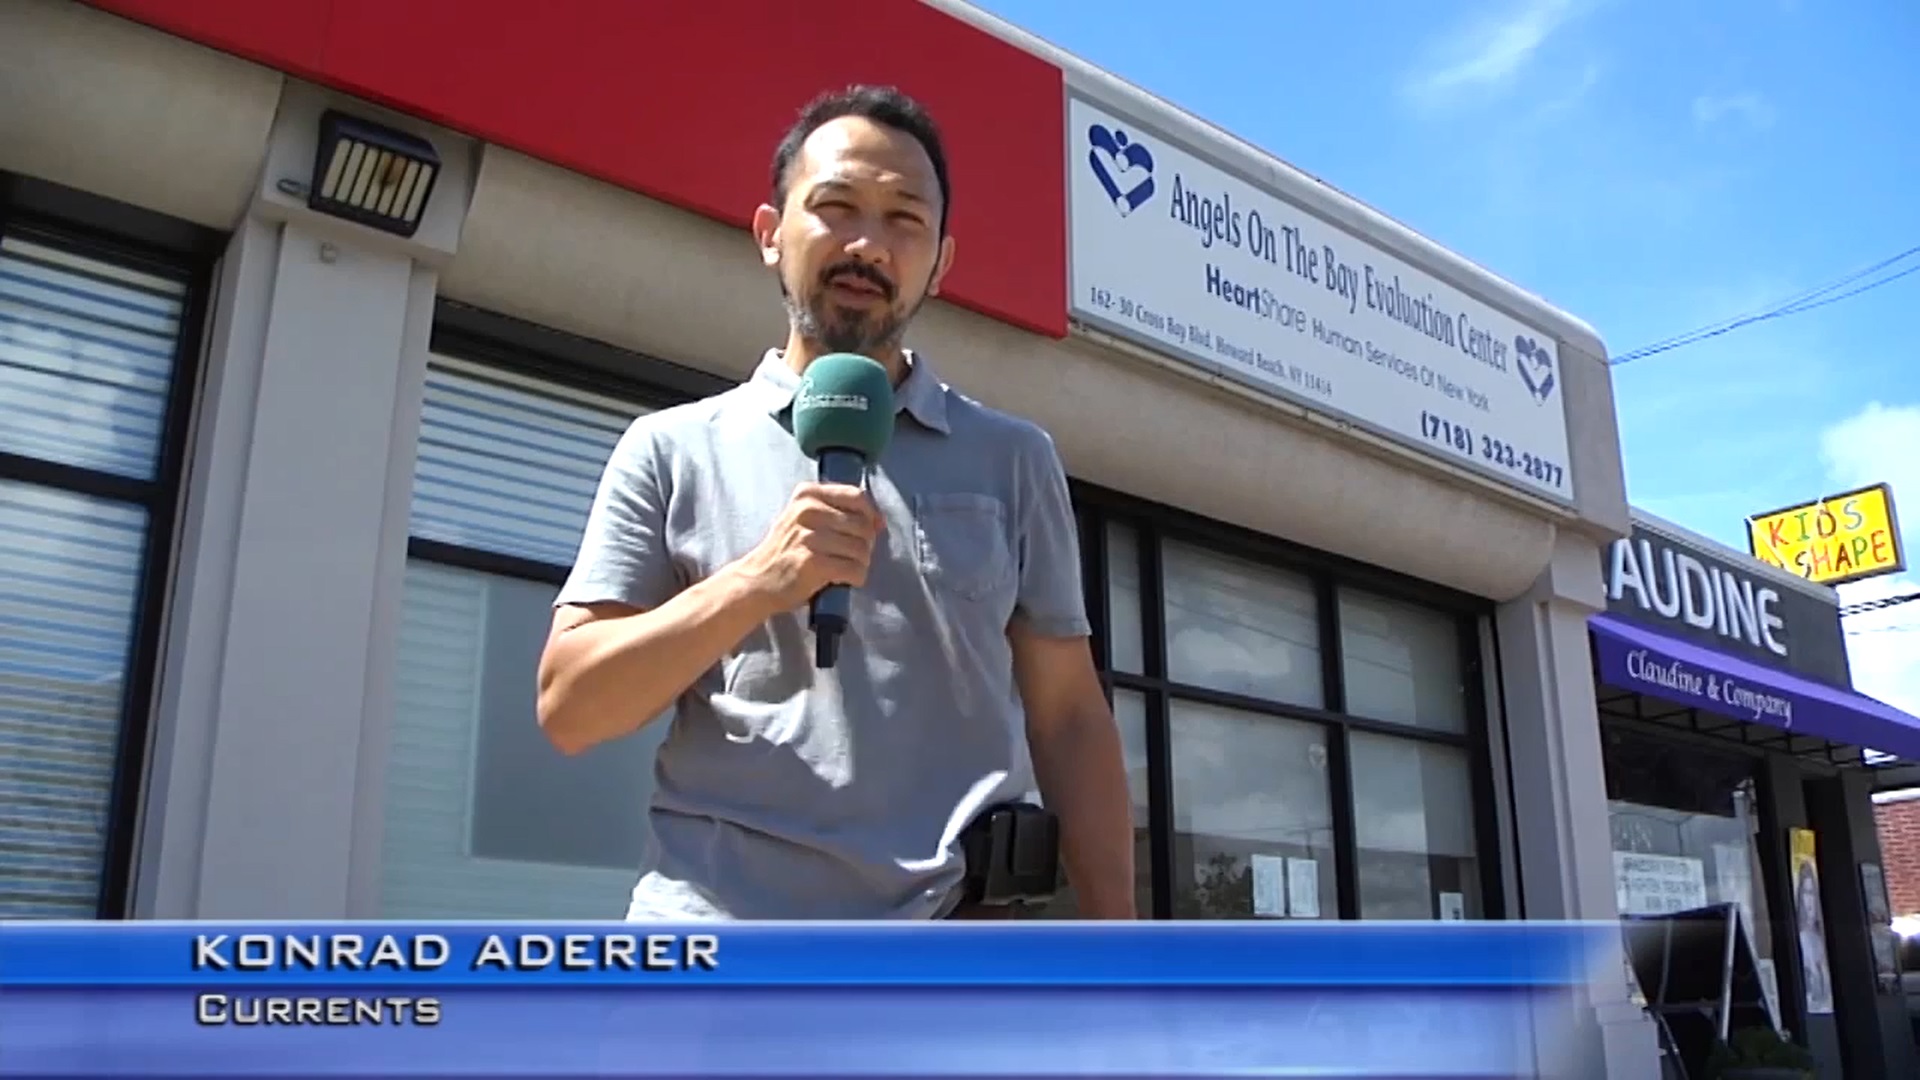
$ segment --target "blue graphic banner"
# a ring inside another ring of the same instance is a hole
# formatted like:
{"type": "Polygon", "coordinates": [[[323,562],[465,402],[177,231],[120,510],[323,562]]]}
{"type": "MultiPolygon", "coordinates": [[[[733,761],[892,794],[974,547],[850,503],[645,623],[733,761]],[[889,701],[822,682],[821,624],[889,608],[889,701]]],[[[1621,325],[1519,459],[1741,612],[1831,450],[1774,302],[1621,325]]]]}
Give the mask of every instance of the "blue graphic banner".
{"type": "Polygon", "coordinates": [[[209,1010],[202,992],[175,988],[0,990],[0,1077],[224,1078],[231,1077],[574,1077],[938,1078],[1150,1077],[1184,1080],[1248,1076],[1509,1078],[1537,1075],[1530,1054],[1538,990],[1309,990],[1289,988],[697,988],[527,987],[490,990],[468,986],[455,989],[407,987],[349,997],[220,992],[221,1004],[209,1010]],[[407,1001],[415,1020],[378,1022],[371,1001],[407,1001]],[[429,1001],[434,1022],[419,1022],[429,1001]]]}
{"type": "Polygon", "coordinates": [[[564,1077],[963,1078],[1288,1076],[1506,1078],[1537,1075],[1536,1045],[1570,1044],[1572,991],[1618,928],[1592,924],[1505,923],[757,924],[250,924],[128,922],[0,924],[0,1078],[361,1077],[564,1077]]]}
{"type": "Polygon", "coordinates": [[[400,924],[0,923],[0,983],[10,987],[459,986],[1046,986],[1262,986],[1391,988],[1567,986],[1582,980],[1588,961],[1616,929],[1592,924],[1466,921],[1438,923],[1177,923],[715,924],[646,926],[634,924],[400,924]]]}

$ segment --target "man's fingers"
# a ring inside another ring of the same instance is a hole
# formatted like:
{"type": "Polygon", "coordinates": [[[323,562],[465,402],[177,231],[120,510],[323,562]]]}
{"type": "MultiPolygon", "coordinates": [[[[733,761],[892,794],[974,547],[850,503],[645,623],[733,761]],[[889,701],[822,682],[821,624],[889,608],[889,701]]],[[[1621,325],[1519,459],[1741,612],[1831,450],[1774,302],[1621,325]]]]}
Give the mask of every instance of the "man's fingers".
{"type": "Polygon", "coordinates": [[[884,522],[871,497],[863,489],[833,485],[819,485],[804,497],[808,506],[801,509],[801,519],[811,525],[825,526],[830,521],[846,522],[851,527],[872,536],[883,527],[884,522]]]}
{"type": "Polygon", "coordinates": [[[817,554],[837,557],[868,558],[873,550],[872,537],[855,524],[843,519],[839,519],[827,527],[810,530],[806,542],[808,548],[817,554]]]}
{"type": "Polygon", "coordinates": [[[867,560],[861,557],[834,554],[822,556],[822,564],[826,571],[827,580],[833,584],[842,584],[857,588],[864,586],[869,568],[867,560]]]}

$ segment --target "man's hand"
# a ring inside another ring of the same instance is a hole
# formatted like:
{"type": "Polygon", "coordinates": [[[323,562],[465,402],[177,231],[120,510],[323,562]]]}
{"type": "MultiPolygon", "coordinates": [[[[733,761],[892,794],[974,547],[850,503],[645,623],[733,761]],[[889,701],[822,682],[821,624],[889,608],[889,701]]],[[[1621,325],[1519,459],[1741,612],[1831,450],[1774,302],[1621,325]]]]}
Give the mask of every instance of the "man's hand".
{"type": "Polygon", "coordinates": [[[1017,619],[1008,631],[1014,654],[1015,675],[1027,717],[1026,728],[1030,752],[1043,801],[1060,819],[1063,862],[1083,919],[1136,919],[1132,808],[1120,735],[1098,679],[1087,638],[1043,638],[1017,619]]]}
{"type": "Polygon", "coordinates": [[[829,585],[864,586],[875,543],[885,523],[869,495],[857,486],[809,483],[800,485],[764,539],[735,565],[737,570],[765,600],[771,611],[789,611],[800,607],[829,585]]]}
{"type": "Polygon", "coordinates": [[[751,552],[655,608],[643,611],[626,605],[565,606],[558,610],[540,663],[537,707],[540,723],[556,747],[571,754],[628,733],[661,714],[703,673],[718,663],[771,614],[798,609],[829,584],[863,585],[883,520],[869,496],[859,488],[841,485],[803,484],[763,539],[751,552]]]}

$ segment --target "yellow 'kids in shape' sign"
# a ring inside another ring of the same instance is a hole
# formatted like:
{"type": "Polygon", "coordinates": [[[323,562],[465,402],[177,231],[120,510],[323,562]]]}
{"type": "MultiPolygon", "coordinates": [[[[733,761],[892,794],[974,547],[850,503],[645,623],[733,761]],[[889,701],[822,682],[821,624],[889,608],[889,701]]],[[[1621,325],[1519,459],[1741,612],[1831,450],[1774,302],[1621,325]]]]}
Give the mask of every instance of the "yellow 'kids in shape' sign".
{"type": "Polygon", "coordinates": [[[1905,570],[1905,564],[1890,486],[1880,484],[1747,518],[1750,551],[1761,560],[1818,583],[1830,586],[1905,570]]]}

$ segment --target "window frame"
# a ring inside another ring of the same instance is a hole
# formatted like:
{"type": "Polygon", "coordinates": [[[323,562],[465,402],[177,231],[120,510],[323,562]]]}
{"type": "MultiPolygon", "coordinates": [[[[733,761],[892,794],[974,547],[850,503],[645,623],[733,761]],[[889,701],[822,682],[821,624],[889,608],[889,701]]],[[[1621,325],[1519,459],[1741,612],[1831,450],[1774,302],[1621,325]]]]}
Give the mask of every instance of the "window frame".
{"type": "Polygon", "coordinates": [[[1339,920],[1360,918],[1359,856],[1351,765],[1351,734],[1364,732],[1458,749],[1467,755],[1477,877],[1482,899],[1481,920],[1505,919],[1508,906],[1504,888],[1486,678],[1488,663],[1481,650],[1481,631],[1494,606],[1482,598],[1077,480],[1070,482],[1077,514],[1096,663],[1110,701],[1115,688],[1140,693],[1145,700],[1150,849],[1153,853],[1151,919],[1172,919],[1175,882],[1174,798],[1171,721],[1174,701],[1185,701],[1314,724],[1326,732],[1339,920]],[[1314,708],[1178,682],[1168,675],[1163,550],[1172,541],[1307,577],[1313,584],[1318,613],[1323,707],[1314,708]],[[1454,617],[1467,721],[1463,732],[1451,733],[1347,713],[1338,593],[1343,586],[1433,609],[1454,617]],[[1131,528],[1137,550],[1143,669],[1139,674],[1116,671],[1110,653],[1115,614],[1108,603],[1108,526],[1131,528]]]}
{"type": "Polygon", "coordinates": [[[194,428],[204,387],[205,349],[214,308],[217,270],[228,234],[34,178],[0,171],[0,236],[19,235],[69,253],[179,282],[185,289],[152,477],[144,479],[0,450],[0,478],[140,508],[147,516],[131,618],[112,775],[109,785],[95,919],[118,920],[130,917],[139,838],[152,755],[158,675],[178,553],[194,428]]]}

